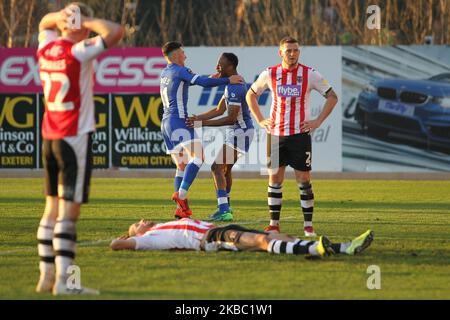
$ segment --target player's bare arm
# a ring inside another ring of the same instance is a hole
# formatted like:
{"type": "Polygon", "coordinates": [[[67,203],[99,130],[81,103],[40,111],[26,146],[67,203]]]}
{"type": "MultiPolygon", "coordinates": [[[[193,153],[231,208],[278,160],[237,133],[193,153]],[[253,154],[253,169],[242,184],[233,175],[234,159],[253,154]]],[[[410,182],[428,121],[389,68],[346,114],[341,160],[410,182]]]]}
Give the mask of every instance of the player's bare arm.
{"type": "Polygon", "coordinates": [[[320,126],[323,122],[329,115],[338,102],[338,98],[334,90],[331,89],[326,93],[325,98],[326,96],[326,101],[323,109],[319,116],[314,120],[310,121],[305,121],[301,126],[301,130],[303,131],[313,130],[320,127],[320,126]]]}
{"type": "Polygon", "coordinates": [[[186,125],[190,128],[194,128],[194,122],[198,121],[202,121],[212,119],[225,113],[226,109],[225,98],[224,100],[223,96],[216,108],[207,111],[203,113],[198,115],[194,115],[186,119],[186,125]]]}
{"type": "Polygon", "coordinates": [[[239,113],[240,107],[238,106],[230,106],[228,109],[228,115],[224,117],[217,119],[200,120],[198,119],[193,121],[200,121],[202,126],[207,126],[214,127],[232,125],[236,122],[237,117],[239,113]]]}
{"type": "Polygon", "coordinates": [[[59,11],[46,14],[41,20],[39,24],[39,30],[40,32],[47,29],[55,29],[60,25],[66,25],[68,16],[65,10],[65,9],[59,11]]]}
{"type": "Polygon", "coordinates": [[[147,231],[151,229],[155,224],[154,222],[143,219],[139,220],[141,221],[131,224],[129,227],[126,235],[119,237],[111,242],[110,246],[112,250],[136,250],[136,241],[130,237],[138,236],[142,236],[147,231]]]}
{"type": "Polygon", "coordinates": [[[111,21],[101,19],[85,17],[83,15],[81,20],[84,27],[100,35],[107,47],[109,48],[113,46],[119,42],[123,36],[124,32],[124,28],[120,25],[111,21]]]}
{"type": "Polygon", "coordinates": [[[247,93],[246,96],[246,100],[248,105],[251,112],[255,118],[258,124],[268,132],[269,132],[271,124],[271,119],[269,118],[264,118],[264,117],[261,112],[260,107],[257,100],[258,96],[257,95],[253,90],[254,89],[250,88],[247,93]]]}
{"type": "Polygon", "coordinates": [[[232,125],[235,123],[239,113],[241,107],[239,106],[229,106],[228,108],[228,112],[227,116],[217,119],[213,119],[202,121],[202,126],[207,126],[214,127],[221,126],[232,125]]]}
{"type": "Polygon", "coordinates": [[[136,241],[133,239],[126,236],[124,236],[113,240],[110,245],[110,246],[112,250],[135,250],[136,245],[136,241]]]}

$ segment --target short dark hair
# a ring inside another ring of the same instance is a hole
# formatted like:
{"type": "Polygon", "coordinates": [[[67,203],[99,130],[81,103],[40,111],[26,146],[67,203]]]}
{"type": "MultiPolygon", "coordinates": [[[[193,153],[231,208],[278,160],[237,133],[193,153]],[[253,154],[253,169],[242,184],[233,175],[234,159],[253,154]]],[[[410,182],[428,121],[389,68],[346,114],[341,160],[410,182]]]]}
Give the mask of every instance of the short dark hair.
{"type": "Polygon", "coordinates": [[[182,47],[183,46],[182,43],[174,41],[172,41],[165,43],[162,47],[162,52],[164,56],[169,56],[171,52],[172,52],[182,47]]]}
{"type": "Polygon", "coordinates": [[[233,53],[226,52],[222,54],[233,66],[236,69],[238,65],[238,57],[233,53]]]}
{"type": "Polygon", "coordinates": [[[299,43],[298,40],[290,36],[287,36],[285,37],[280,40],[279,47],[283,46],[286,43],[299,43]]]}

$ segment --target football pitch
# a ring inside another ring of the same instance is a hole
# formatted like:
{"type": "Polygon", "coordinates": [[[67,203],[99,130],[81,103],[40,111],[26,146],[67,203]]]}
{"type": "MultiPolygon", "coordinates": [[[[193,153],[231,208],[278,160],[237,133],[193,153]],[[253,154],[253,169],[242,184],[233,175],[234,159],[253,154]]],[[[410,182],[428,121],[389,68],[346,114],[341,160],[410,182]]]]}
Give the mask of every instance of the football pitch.
{"type": "MultiPolygon", "coordinates": [[[[82,215],[77,227],[78,241],[76,264],[81,268],[81,284],[101,290],[101,295],[93,299],[450,299],[450,181],[314,180],[313,184],[315,195],[314,225],[317,233],[328,235],[332,241],[348,240],[370,228],[375,232],[375,241],[361,256],[336,256],[311,261],[303,256],[273,255],[263,252],[222,252],[211,253],[188,251],[130,252],[114,252],[107,247],[113,238],[123,234],[130,224],[142,218],[160,222],[172,220],[174,205],[170,199],[173,188],[172,179],[125,179],[93,178],[91,188],[90,202],[82,208],[82,215]],[[368,290],[367,282],[371,275],[367,270],[373,264],[380,268],[381,289],[368,290]]],[[[36,231],[44,206],[43,179],[18,179],[6,178],[0,180],[0,299],[54,299],[50,294],[38,294],[34,291],[38,276],[38,259],[36,245],[36,231]]],[[[266,180],[235,179],[233,186],[231,203],[235,217],[235,223],[251,228],[263,229],[268,221],[266,180]]],[[[281,227],[283,232],[302,236],[303,219],[299,206],[298,189],[293,180],[284,182],[281,227]]],[[[190,204],[195,218],[204,219],[215,210],[216,202],[212,179],[197,179],[190,192],[190,204]]],[[[84,296],[64,299],[90,298],[84,296]]]]}

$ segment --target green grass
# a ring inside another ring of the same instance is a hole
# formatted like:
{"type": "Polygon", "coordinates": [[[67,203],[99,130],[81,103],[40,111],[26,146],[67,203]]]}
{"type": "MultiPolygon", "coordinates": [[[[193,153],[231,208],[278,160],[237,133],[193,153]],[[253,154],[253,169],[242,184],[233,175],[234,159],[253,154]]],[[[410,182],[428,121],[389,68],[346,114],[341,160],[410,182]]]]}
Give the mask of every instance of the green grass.
{"type": "MultiPolygon", "coordinates": [[[[266,253],[228,252],[213,253],[180,251],[142,252],[112,252],[108,247],[109,241],[124,232],[129,224],[143,217],[157,221],[166,221],[172,219],[174,206],[170,199],[172,188],[172,179],[92,179],[91,202],[83,207],[81,219],[78,224],[78,248],[76,262],[81,268],[82,283],[101,290],[100,299],[450,299],[450,181],[341,181],[317,180],[313,183],[316,199],[314,221],[317,232],[330,236],[333,241],[347,240],[371,227],[375,233],[375,239],[371,247],[360,256],[337,256],[320,260],[308,260],[301,256],[271,255],[266,253]],[[381,269],[381,290],[369,290],[366,286],[368,265],[377,264],[381,269]]],[[[36,249],[35,233],[43,208],[43,179],[0,179],[0,299],[51,299],[51,295],[35,294],[34,289],[38,276],[38,260],[36,249]]],[[[235,180],[232,193],[232,204],[235,214],[235,222],[253,228],[263,228],[268,222],[265,180],[235,180]]],[[[287,181],[284,185],[283,195],[282,230],[288,233],[301,235],[303,219],[299,209],[298,193],[294,181],[287,181]]],[[[206,218],[215,208],[215,198],[211,179],[200,179],[195,182],[190,194],[190,204],[196,218],[206,218]]]]}

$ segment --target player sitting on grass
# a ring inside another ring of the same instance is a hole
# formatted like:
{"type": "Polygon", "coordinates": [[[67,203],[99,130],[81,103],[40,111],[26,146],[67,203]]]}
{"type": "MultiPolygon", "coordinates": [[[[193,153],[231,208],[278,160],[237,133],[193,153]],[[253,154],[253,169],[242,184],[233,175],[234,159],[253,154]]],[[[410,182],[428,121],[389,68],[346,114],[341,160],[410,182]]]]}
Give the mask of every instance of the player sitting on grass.
{"type": "Polygon", "coordinates": [[[234,224],[219,227],[207,222],[184,218],[182,219],[158,224],[143,219],[131,225],[128,230],[128,234],[112,241],[110,245],[113,250],[159,250],[178,249],[216,251],[221,249],[235,251],[264,251],[277,254],[308,254],[314,256],[326,256],[338,253],[353,255],[360,253],[370,245],[374,237],[373,231],[369,230],[349,242],[339,243],[333,243],[325,236],[320,236],[319,241],[302,240],[298,238],[284,234],[253,230],[234,224]]]}

